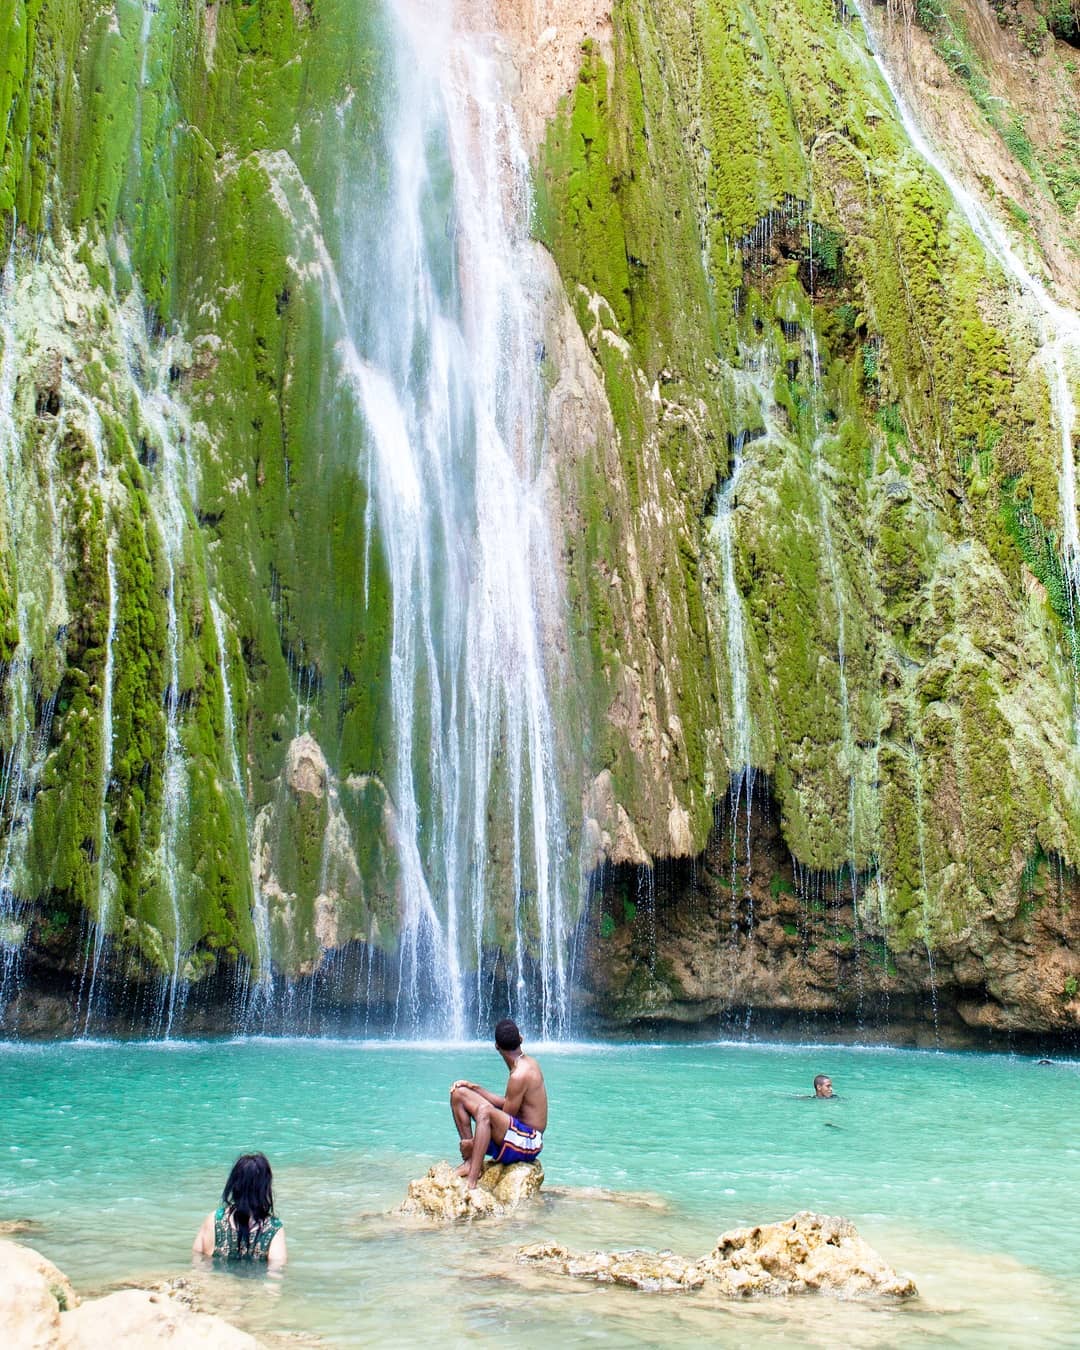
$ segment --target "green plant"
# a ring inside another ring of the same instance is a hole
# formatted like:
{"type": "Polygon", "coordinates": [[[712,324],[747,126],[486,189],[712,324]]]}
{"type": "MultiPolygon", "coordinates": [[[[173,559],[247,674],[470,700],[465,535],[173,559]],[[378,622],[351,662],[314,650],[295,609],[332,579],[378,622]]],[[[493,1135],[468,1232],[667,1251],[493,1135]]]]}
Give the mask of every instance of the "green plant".
{"type": "Polygon", "coordinates": [[[611,938],[615,931],[616,926],[614,918],[608,913],[604,912],[601,917],[600,926],[600,935],[604,940],[611,938]]]}
{"type": "Polygon", "coordinates": [[[1029,172],[1033,171],[1034,165],[1034,149],[1022,122],[1019,118],[1014,117],[1002,133],[1002,138],[1006,146],[1014,156],[1029,172]]]}
{"type": "Polygon", "coordinates": [[[1080,987],[1077,977],[1071,975],[1065,978],[1063,989],[1065,996],[1071,998],[1075,997],[1080,987]]]}
{"type": "Polygon", "coordinates": [[[794,894],[794,887],[781,874],[775,873],[770,882],[770,894],[773,899],[777,899],[781,894],[788,895],[794,894]]]}

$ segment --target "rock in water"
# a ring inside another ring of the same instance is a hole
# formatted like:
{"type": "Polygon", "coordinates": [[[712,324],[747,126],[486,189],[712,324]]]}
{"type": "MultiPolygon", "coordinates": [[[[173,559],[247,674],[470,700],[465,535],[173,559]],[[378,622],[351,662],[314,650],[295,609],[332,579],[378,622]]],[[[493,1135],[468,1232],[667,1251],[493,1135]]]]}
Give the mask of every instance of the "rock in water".
{"type": "Polygon", "coordinates": [[[21,1350],[141,1350],[161,1343],[180,1350],[258,1350],[259,1341],[217,1317],[196,1311],[166,1293],[132,1289],[81,1303],[64,1273],[34,1250],[0,1240],[0,1345],[21,1350]]]}
{"type": "Polygon", "coordinates": [[[850,1220],[803,1211],[782,1222],[734,1230],[721,1236],[714,1251],[702,1262],[710,1277],[719,1282],[728,1296],[783,1295],[817,1291],[845,1298],[873,1295],[906,1298],[918,1293],[911,1278],[899,1276],[860,1236],[850,1220]]]}
{"type": "Polygon", "coordinates": [[[666,1252],[629,1251],[576,1253],[556,1244],[538,1244],[518,1250],[518,1260],[567,1275],[656,1292],[709,1288],[724,1297],[781,1296],[817,1291],[843,1298],[874,1296],[906,1298],[918,1293],[912,1279],[897,1274],[858,1234],[853,1224],[846,1219],[802,1212],[783,1222],[733,1230],[721,1236],[713,1253],[694,1261],[666,1252]]]}
{"type": "Polygon", "coordinates": [[[440,1162],[431,1168],[425,1176],[409,1183],[407,1198],[395,1213],[431,1219],[440,1223],[480,1217],[498,1217],[511,1212],[537,1195],[545,1176],[540,1163],[486,1164],[475,1190],[469,1191],[463,1178],[447,1162],[440,1162]]]}
{"type": "Polygon", "coordinates": [[[610,1253],[598,1252],[576,1253],[558,1244],[542,1243],[519,1249],[519,1260],[578,1278],[591,1279],[601,1283],[615,1283],[652,1292],[666,1292],[699,1288],[705,1283],[706,1277],[700,1265],[667,1251],[656,1253],[637,1249],[610,1253]]]}
{"type": "Polygon", "coordinates": [[[117,1350],[121,1347],[137,1350],[160,1343],[183,1350],[258,1350],[260,1343],[253,1337],[216,1316],[192,1310],[168,1294],[146,1290],[126,1290],[84,1303],[61,1319],[59,1340],[52,1343],[60,1350],[117,1350]]]}
{"type": "Polygon", "coordinates": [[[61,1311],[77,1306],[79,1300],[68,1280],[52,1263],[33,1250],[8,1241],[0,1241],[0,1343],[18,1347],[22,1350],[44,1350],[58,1343],[61,1311]]]}

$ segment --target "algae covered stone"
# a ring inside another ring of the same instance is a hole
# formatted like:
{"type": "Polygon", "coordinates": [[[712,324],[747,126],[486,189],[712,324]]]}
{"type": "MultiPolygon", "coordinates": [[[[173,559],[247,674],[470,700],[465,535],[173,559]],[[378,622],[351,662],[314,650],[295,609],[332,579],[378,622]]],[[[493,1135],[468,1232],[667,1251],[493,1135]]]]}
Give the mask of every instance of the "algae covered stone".
{"type": "Polygon", "coordinates": [[[819,1291],[840,1298],[878,1296],[908,1299],[918,1293],[911,1278],[897,1274],[859,1235],[854,1225],[846,1219],[803,1211],[782,1222],[733,1230],[721,1236],[712,1254],[693,1260],[665,1251],[658,1253],[640,1250],[577,1253],[556,1243],[540,1243],[518,1249],[518,1261],[573,1277],[623,1285],[651,1293],[706,1289],[722,1297],[785,1296],[819,1291]]]}
{"type": "Polygon", "coordinates": [[[422,1178],[410,1182],[406,1199],[395,1212],[400,1215],[412,1216],[440,1222],[452,1222],[480,1217],[499,1217],[512,1212],[538,1195],[544,1179],[541,1163],[486,1164],[476,1188],[470,1192],[461,1176],[446,1161],[434,1165],[422,1178]]]}

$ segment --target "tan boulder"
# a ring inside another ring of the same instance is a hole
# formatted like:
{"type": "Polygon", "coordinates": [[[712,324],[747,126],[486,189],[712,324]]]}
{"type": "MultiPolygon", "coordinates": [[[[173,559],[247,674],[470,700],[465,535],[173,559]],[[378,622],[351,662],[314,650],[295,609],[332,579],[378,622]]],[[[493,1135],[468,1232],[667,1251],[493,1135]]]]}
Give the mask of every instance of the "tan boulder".
{"type": "Polygon", "coordinates": [[[57,1344],[61,1312],[78,1304],[78,1298],[66,1277],[48,1260],[32,1249],[0,1239],[0,1343],[24,1350],[44,1350],[57,1344]]]}
{"type": "Polygon", "coordinates": [[[59,1339],[48,1343],[60,1350],[136,1350],[165,1342],[174,1350],[258,1350],[259,1341],[216,1316],[195,1311],[168,1293],[134,1289],[121,1291],[84,1303],[61,1319],[59,1339]]]}
{"type": "Polygon", "coordinates": [[[655,1253],[637,1249],[610,1253],[597,1251],[577,1253],[554,1243],[539,1243],[519,1250],[518,1257],[522,1261],[574,1277],[627,1286],[651,1292],[666,1292],[699,1288],[706,1282],[701,1265],[666,1251],[655,1253]]]}
{"type": "Polygon", "coordinates": [[[431,1168],[424,1177],[410,1182],[406,1199],[395,1212],[400,1215],[423,1218],[439,1222],[450,1222],[481,1217],[498,1217],[511,1212],[537,1195],[543,1182],[543,1169],[539,1162],[504,1165],[487,1162],[475,1190],[468,1190],[465,1181],[449,1163],[441,1162],[431,1168]]]}
{"type": "Polygon", "coordinates": [[[519,1249],[517,1260],[573,1277],[620,1284],[651,1292],[662,1292],[706,1288],[723,1297],[782,1296],[818,1291],[842,1298],[877,1296],[907,1298],[918,1293],[911,1278],[898,1275],[859,1235],[849,1220],[804,1211],[783,1222],[734,1230],[721,1236],[713,1253],[693,1261],[668,1252],[653,1253],[639,1250],[577,1253],[556,1244],[539,1244],[519,1249]]]}
{"type": "Polygon", "coordinates": [[[804,1211],[783,1222],[733,1230],[721,1236],[712,1254],[702,1263],[710,1277],[720,1282],[729,1296],[781,1295],[818,1291],[845,1298],[875,1295],[904,1298],[918,1293],[912,1279],[898,1275],[859,1235],[853,1223],[846,1219],[804,1211]]]}

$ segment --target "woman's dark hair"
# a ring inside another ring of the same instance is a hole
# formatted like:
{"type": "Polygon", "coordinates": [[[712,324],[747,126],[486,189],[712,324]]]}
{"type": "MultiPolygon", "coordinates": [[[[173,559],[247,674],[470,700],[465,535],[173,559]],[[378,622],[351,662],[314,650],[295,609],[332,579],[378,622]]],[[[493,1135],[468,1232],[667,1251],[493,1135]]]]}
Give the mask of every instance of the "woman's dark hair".
{"type": "Polygon", "coordinates": [[[235,1225],[239,1253],[244,1254],[251,1245],[254,1233],[273,1212],[272,1171],[267,1158],[261,1152],[240,1156],[232,1167],[221,1197],[235,1225]]]}

